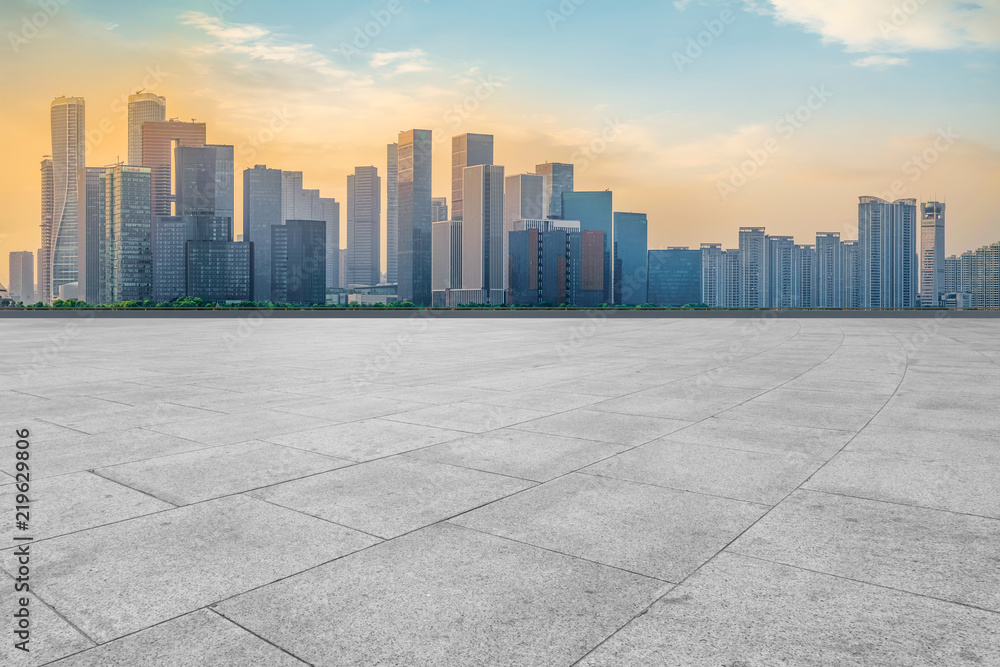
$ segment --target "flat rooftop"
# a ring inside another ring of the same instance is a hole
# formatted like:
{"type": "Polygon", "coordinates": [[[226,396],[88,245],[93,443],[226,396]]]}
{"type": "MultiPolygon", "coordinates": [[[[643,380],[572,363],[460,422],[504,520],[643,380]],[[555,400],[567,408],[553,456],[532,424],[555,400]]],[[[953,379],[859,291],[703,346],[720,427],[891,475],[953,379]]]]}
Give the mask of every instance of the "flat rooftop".
{"type": "Polygon", "coordinates": [[[1000,320],[935,317],[924,319],[479,319],[283,320],[258,316],[220,320],[0,320],[0,564],[4,571],[2,665],[121,666],[369,665],[690,666],[706,667],[996,665],[1000,651],[1000,320]],[[31,653],[12,648],[14,536],[30,535],[31,653]],[[29,532],[14,528],[16,429],[30,430],[31,516],[29,532]]]}

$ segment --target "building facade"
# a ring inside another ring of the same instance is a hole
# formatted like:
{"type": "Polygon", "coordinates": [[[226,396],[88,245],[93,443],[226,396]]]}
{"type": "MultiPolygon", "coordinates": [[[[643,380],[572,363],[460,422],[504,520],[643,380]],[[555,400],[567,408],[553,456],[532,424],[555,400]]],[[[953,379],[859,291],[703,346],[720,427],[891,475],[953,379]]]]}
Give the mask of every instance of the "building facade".
{"type": "Polygon", "coordinates": [[[151,244],[152,222],[152,174],[150,168],[119,165],[105,169],[105,215],[106,227],[105,250],[106,281],[105,294],[108,302],[144,301],[152,298],[152,259],[151,244]]]}
{"type": "Polygon", "coordinates": [[[617,212],[613,215],[614,232],[615,268],[621,267],[621,277],[615,277],[616,289],[620,284],[620,291],[615,301],[616,304],[631,305],[641,305],[647,302],[646,292],[648,280],[648,223],[646,214],[617,212]]]}
{"type": "MultiPolygon", "coordinates": [[[[573,214],[565,214],[563,208],[563,197],[564,193],[574,192],[575,185],[574,180],[574,165],[563,163],[544,163],[535,166],[535,173],[543,177],[543,188],[544,192],[543,203],[545,211],[544,217],[557,219],[562,218],[573,218],[573,214]]],[[[605,231],[610,239],[610,229],[605,231]]]]}
{"type": "Polygon", "coordinates": [[[276,303],[288,303],[302,305],[326,304],[326,221],[289,220],[284,225],[272,226],[272,301],[276,303]]]}
{"type": "Polygon", "coordinates": [[[431,242],[432,156],[433,137],[431,131],[414,129],[400,134],[398,142],[399,148],[399,245],[398,260],[400,300],[424,306],[431,304],[432,247],[431,242]]]}
{"type": "Polygon", "coordinates": [[[398,156],[398,143],[387,144],[386,197],[386,221],[387,283],[392,284],[398,284],[398,171],[399,167],[398,156]]]}
{"type": "Polygon", "coordinates": [[[767,306],[767,242],[765,229],[761,227],[743,227],[739,229],[740,277],[740,308],[762,308],[767,306]]]}
{"type": "Polygon", "coordinates": [[[140,92],[128,96],[128,153],[127,160],[129,165],[144,166],[142,162],[142,152],[141,133],[143,122],[164,122],[166,118],[166,98],[152,93],[140,92]]]}
{"type": "Polygon", "coordinates": [[[226,217],[233,221],[235,208],[234,181],[234,147],[230,145],[205,145],[200,147],[178,146],[175,150],[176,216],[195,216],[226,217]]]}
{"type": "Polygon", "coordinates": [[[80,197],[78,229],[78,297],[89,304],[99,304],[104,302],[103,287],[105,283],[106,236],[105,223],[106,170],[102,168],[86,167],[78,172],[80,197]]]}
{"type": "Polygon", "coordinates": [[[919,293],[921,306],[937,306],[945,290],[945,218],[946,204],[939,202],[926,202],[921,205],[920,240],[920,284],[919,293]]]}
{"type": "Polygon", "coordinates": [[[347,177],[347,248],[348,265],[347,269],[348,285],[376,285],[380,282],[381,268],[381,181],[376,167],[356,167],[354,174],[347,177]]]}
{"type": "MultiPolygon", "coordinates": [[[[605,291],[602,303],[612,304],[614,300],[613,283],[613,274],[614,258],[612,245],[613,241],[614,214],[613,209],[613,194],[610,190],[602,191],[578,192],[570,190],[561,192],[560,218],[580,221],[580,231],[600,231],[605,244],[604,252],[603,283],[605,291]]],[[[567,174],[563,170],[563,178],[567,174]]]]}
{"type": "Polygon", "coordinates": [[[171,121],[145,121],[140,126],[140,148],[141,158],[137,165],[148,167],[152,170],[153,195],[153,215],[158,216],[169,216],[173,214],[173,203],[172,180],[174,176],[173,162],[175,146],[200,147],[206,145],[206,123],[171,121]]]}
{"type": "Polygon", "coordinates": [[[443,222],[449,220],[449,211],[446,197],[432,197],[432,223],[443,222]]]}
{"type": "Polygon", "coordinates": [[[502,166],[481,165],[467,168],[464,174],[464,217],[462,221],[462,290],[482,290],[483,302],[501,306],[505,301],[506,263],[504,256],[504,170],[502,166]]]}
{"type": "Polygon", "coordinates": [[[22,302],[26,304],[35,303],[34,284],[34,254],[28,250],[9,253],[9,293],[14,303],[22,302]]]}
{"type": "Polygon", "coordinates": [[[917,217],[917,204],[915,199],[902,199],[891,203],[877,197],[864,196],[860,198],[859,209],[858,238],[861,264],[860,308],[912,308],[916,303],[918,276],[916,241],[917,217]]]}
{"type": "Polygon", "coordinates": [[[463,220],[464,214],[464,177],[466,168],[483,165],[493,165],[494,159],[494,135],[480,134],[463,134],[452,138],[452,193],[451,218],[455,220],[463,220]]]}
{"type": "Polygon", "coordinates": [[[257,165],[252,169],[246,169],[243,173],[243,219],[244,241],[253,244],[253,300],[260,302],[271,301],[271,262],[270,258],[271,226],[282,225],[282,171],[277,169],[269,169],[264,165],[257,165]]]}
{"type": "Polygon", "coordinates": [[[702,303],[704,290],[703,279],[705,272],[703,261],[706,254],[701,248],[693,250],[685,247],[677,247],[664,250],[648,250],[648,274],[647,301],[659,306],[678,307],[702,303]]]}
{"type": "MultiPolygon", "coordinates": [[[[51,214],[51,223],[46,251],[47,279],[45,290],[46,302],[50,302],[57,297],[59,286],[78,281],[79,171],[86,166],[85,113],[85,103],[82,97],[60,97],[51,102],[50,112],[52,148],[51,161],[51,189],[52,193],[51,214]]],[[[47,188],[43,182],[43,194],[47,188]]]]}

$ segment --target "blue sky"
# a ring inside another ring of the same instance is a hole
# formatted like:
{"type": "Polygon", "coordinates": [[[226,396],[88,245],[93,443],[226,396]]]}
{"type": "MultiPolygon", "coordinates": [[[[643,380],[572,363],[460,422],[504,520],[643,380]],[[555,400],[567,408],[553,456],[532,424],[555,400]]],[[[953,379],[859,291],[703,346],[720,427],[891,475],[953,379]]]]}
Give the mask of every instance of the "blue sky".
{"type": "MultiPolygon", "coordinates": [[[[208,121],[210,142],[249,144],[238,170],[257,162],[306,172],[306,184],[342,199],[346,176],[358,163],[384,167],[384,146],[401,130],[424,126],[445,138],[465,131],[497,134],[497,162],[516,174],[544,161],[577,161],[579,189],[614,189],[616,209],[648,212],[653,244],[663,246],[715,241],[732,244],[740,224],[762,224],[807,242],[816,231],[840,231],[849,239],[859,195],[879,193],[902,181],[901,197],[949,196],[949,253],[1000,238],[1000,132],[1000,0],[754,0],[714,1],[506,0],[502,3],[449,0],[345,1],[185,0],[181,2],[68,0],[29,40],[8,49],[42,0],[9,0],[0,9],[0,27],[8,39],[0,47],[0,87],[17,92],[0,112],[0,120],[24,129],[8,163],[0,197],[17,203],[0,212],[0,245],[37,246],[37,196],[37,161],[48,152],[47,104],[58,94],[86,96],[89,127],[104,122],[113,128],[88,147],[88,164],[105,164],[124,154],[125,135],[114,102],[149,79],[148,70],[165,72],[150,88],[168,97],[168,115],[208,121]],[[776,129],[779,118],[799,110],[817,89],[829,92],[790,137],[776,129]],[[342,47],[374,20],[373,12],[392,19],[349,58],[342,47]],[[937,150],[932,164],[911,181],[904,166],[913,156],[937,150]],[[290,118],[270,142],[256,142],[277,116],[290,118]],[[755,168],[746,162],[771,140],[779,147],[755,168]],[[703,51],[678,68],[678,57],[700,37],[703,51]],[[943,151],[934,149],[936,136],[947,128],[955,136],[943,151]]],[[[448,143],[439,143],[435,155],[435,191],[450,195],[448,143]]]]}

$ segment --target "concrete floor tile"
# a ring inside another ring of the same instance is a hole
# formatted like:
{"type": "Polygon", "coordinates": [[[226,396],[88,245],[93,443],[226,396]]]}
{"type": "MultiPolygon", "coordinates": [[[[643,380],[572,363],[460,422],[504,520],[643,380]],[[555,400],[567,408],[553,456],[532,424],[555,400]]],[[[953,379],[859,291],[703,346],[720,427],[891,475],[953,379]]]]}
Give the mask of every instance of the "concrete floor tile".
{"type": "Polygon", "coordinates": [[[95,471],[98,475],[176,505],[185,505],[246,491],[344,467],[351,462],[265,442],[253,441],[246,443],[216,447],[99,469],[95,471]]]}
{"type": "Polygon", "coordinates": [[[218,605],[221,614],[318,667],[383,665],[388,666],[503,665],[514,667],[561,667],[570,665],[667,590],[662,582],[446,524],[429,528],[218,605]]]}
{"type": "Polygon", "coordinates": [[[759,398],[715,415],[719,419],[741,421],[772,425],[777,424],[805,427],[858,432],[868,424],[882,406],[882,401],[868,409],[831,408],[826,406],[802,405],[794,405],[766,402],[759,398]]]}
{"type": "Polygon", "coordinates": [[[454,519],[453,523],[664,580],[677,582],[693,572],[765,513],[766,506],[683,492],[620,480],[581,474],[572,474],[454,519]]]}
{"type": "Polygon", "coordinates": [[[129,634],[226,598],[278,580],[378,542],[369,536],[247,497],[234,496],[135,519],[49,540],[34,555],[34,567],[44,574],[33,587],[37,593],[84,633],[101,643],[129,634]]]}
{"type": "Polygon", "coordinates": [[[291,414],[320,418],[335,422],[350,422],[397,414],[428,407],[427,403],[391,399],[375,395],[363,395],[354,397],[306,402],[275,408],[275,411],[291,414]]]}
{"type": "Polygon", "coordinates": [[[578,664],[582,667],[771,667],[782,665],[801,667],[910,667],[917,665],[988,665],[1000,651],[1000,633],[996,628],[996,614],[769,562],[723,553],[629,624],[578,664]]]}
{"type": "Polygon", "coordinates": [[[547,481],[622,451],[626,446],[601,442],[507,429],[466,437],[412,452],[408,456],[541,482],[547,481]]]}
{"type": "Polygon", "coordinates": [[[562,413],[515,426],[517,430],[595,440],[632,446],[644,443],[689,426],[691,422],[687,421],[601,412],[585,409],[562,413]]]}
{"type": "Polygon", "coordinates": [[[1000,540],[1000,521],[954,513],[799,490],[734,543],[729,549],[733,552],[946,600],[980,607],[1000,612],[1000,554],[996,551],[1000,540]]]}
{"type": "Polygon", "coordinates": [[[776,504],[807,479],[822,466],[825,460],[795,452],[778,453],[737,450],[674,441],[668,436],[586,468],[581,472],[770,505],[776,504]]]}
{"type": "Polygon", "coordinates": [[[157,432],[172,435],[212,446],[238,443],[253,440],[265,440],[270,437],[303,431],[330,425],[328,420],[267,410],[261,412],[233,415],[221,415],[178,423],[163,424],[149,428],[157,432]]]}
{"type": "Polygon", "coordinates": [[[497,406],[467,403],[454,403],[445,405],[439,405],[388,416],[384,419],[401,422],[417,424],[472,433],[480,433],[532,421],[546,416],[551,413],[523,408],[502,408],[497,406]]]}
{"type": "Polygon", "coordinates": [[[245,667],[253,665],[272,667],[307,667],[305,663],[246,631],[212,611],[200,610],[58,661],[52,667],[245,667]]]}
{"type": "Polygon", "coordinates": [[[392,457],[274,486],[249,493],[254,497],[384,538],[391,538],[442,520],[533,486],[532,482],[453,466],[404,457],[392,457]]]}
{"type": "Polygon", "coordinates": [[[359,462],[363,462],[411,451],[467,436],[466,432],[436,428],[381,419],[371,419],[346,423],[284,435],[269,437],[268,441],[333,457],[359,462]]]}

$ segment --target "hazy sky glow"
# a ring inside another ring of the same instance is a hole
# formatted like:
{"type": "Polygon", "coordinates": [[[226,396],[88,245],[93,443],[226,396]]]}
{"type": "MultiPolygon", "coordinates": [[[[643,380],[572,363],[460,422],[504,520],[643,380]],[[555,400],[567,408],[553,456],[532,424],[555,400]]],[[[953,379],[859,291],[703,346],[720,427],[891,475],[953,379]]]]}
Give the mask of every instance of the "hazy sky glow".
{"type": "MultiPolygon", "coordinates": [[[[531,170],[540,161],[575,161],[578,189],[614,190],[616,210],[648,212],[651,247],[719,242],[735,246],[738,226],[752,224],[811,243],[816,231],[840,231],[847,239],[856,236],[858,195],[948,199],[948,255],[1000,239],[1000,0],[740,0],[617,1],[605,0],[410,0],[273,2],[269,0],[4,0],[0,6],[0,121],[8,134],[0,170],[0,280],[7,283],[7,252],[39,248],[39,160],[50,152],[49,103],[60,94],[87,100],[88,165],[101,166],[127,154],[125,98],[140,88],[168,97],[168,116],[208,122],[208,141],[236,145],[237,172],[255,164],[305,172],[305,185],[343,202],[347,175],[357,165],[375,164],[384,178],[386,145],[402,130],[418,127],[436,130],[434,194],[450,195],[450,136],[478,131],[496,135],[496,161],[513,174],[531,170]]],[[[238,178],[237,227],[241,225],[241,182],[238,178]]]]}

